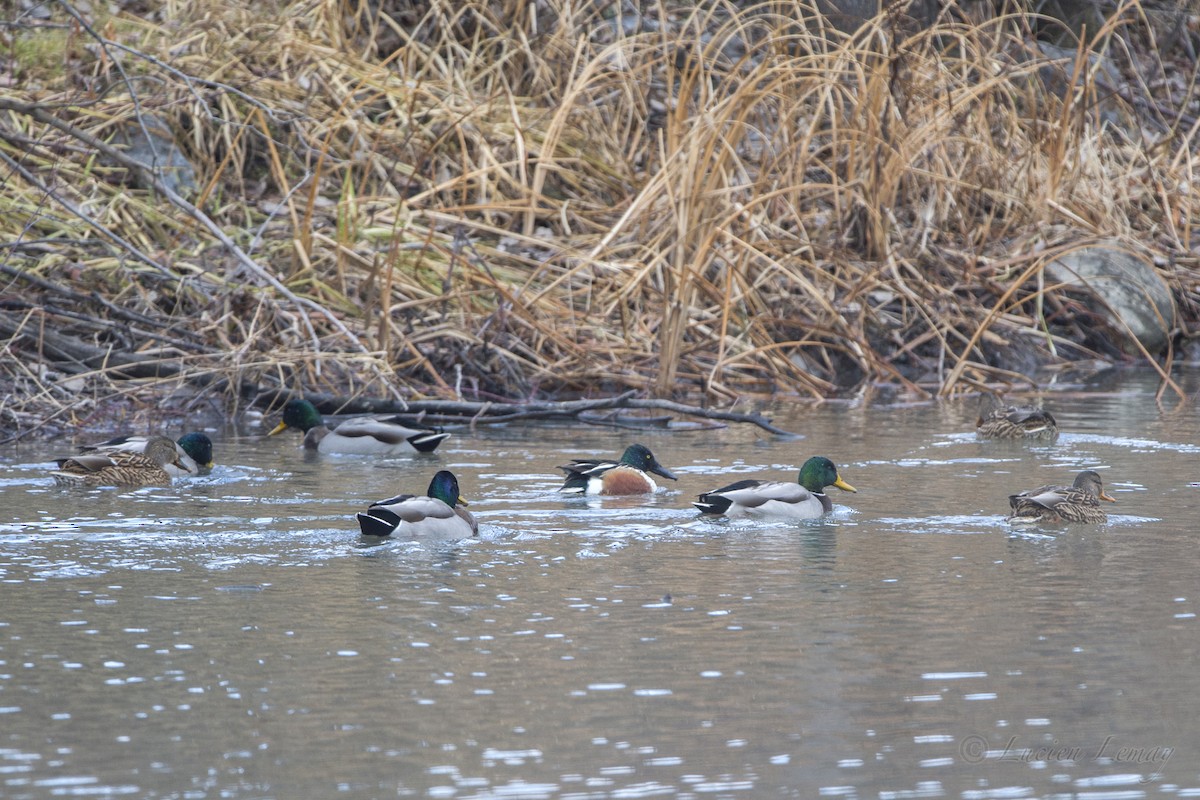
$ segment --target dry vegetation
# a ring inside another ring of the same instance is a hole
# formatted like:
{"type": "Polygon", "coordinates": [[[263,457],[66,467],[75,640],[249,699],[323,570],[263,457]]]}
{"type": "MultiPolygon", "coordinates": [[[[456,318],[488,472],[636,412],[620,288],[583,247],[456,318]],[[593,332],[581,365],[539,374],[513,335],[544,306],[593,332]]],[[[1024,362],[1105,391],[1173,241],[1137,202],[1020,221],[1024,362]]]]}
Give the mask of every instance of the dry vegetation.
{"type": "MultiPolygon", "coordinates": [[[[801,2],[629,5],[548,0],[321,0],[262,2],[147,0],[121,5],[53,3],[48,16],[15,13],[0,30],[0,229],[1,429],[119,418],[136,398],[167,410],[167,394],[227,410],[292,390],[350,397],[532,398],[640,391],[718,401],[765,392],[824,398],[890,384],[917,394],[954,392],[983,381],[1025,381],[1045,364],[1119,357],[1081,300],[1042,280],[1040,266],[1057,250],[1117,238],[1153,255],[1180,308],[1176,345],[1189,339],[1198,309],[1195,15],[1165,26],[1137,2],[1121,6],[1074,45],[1067,27],[1017,6],[953,4],[932,24],[917,24],[900,8],[844,33],[801,2]],[[162,155],[176,145],[195,173],[141,170],[125,144],[149,135],[162,155]],[[1038,49],[1037,38],[1102,53],[1106,69],[1038,49]]],[[[1170,352],[1139,356],[1169,366],[1170,352]]]]}

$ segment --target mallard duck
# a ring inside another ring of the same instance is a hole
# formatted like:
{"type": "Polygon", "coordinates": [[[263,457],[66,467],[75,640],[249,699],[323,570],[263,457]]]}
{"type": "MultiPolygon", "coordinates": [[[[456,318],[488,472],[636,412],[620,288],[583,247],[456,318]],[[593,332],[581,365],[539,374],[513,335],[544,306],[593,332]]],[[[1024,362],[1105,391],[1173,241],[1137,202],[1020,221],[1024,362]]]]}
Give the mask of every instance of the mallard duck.
{"type": "Polygon", "coordinates": [[[1012,512],[1009,519],[1015,521],[1103,523],[1108,519],[1100,504],[1100,500],[1116,503],[1115,499],[1104,492],[1100,475],[1091,469],[1078,473],[1072,486],[1046,485],[1010,496],[1009,501],[1012,512]]]}
{"type": "Polygon", "coordinates": [[[185,469],[179,458],[176,443],[167,437],[158,436],[148,439],[143,453],[118,450],[108,452],[86,453],[56,461],[59,468],[51,473],[58,485],[95,486],[122,486],[129,487],[170,485],[172,478],[164,467],[171,465],[180,470],[185,469]]]}
{"type": "Polygon", "coordinates": [[[401,495],[372,504],[365,513],[361,512],[355,515],[364,536],[385,537],[398,533],[407,539],[460,539],[478,535],[477,520],[463,507],[469,504],[461,497],[457,479],[451,472],[443,470],[436,473],[431,482],[426,496],[401,495]]]}
{"type": "Polygon", "coordinates": [[[1006,439],[1052,439],[1058,435],[1057,421],[1050,413],[1038,407],[1030,406],[1007,406],[1001,398],[989,392],[984,392],[981,397],[977,427],[977,434],[983,438],[1006,439]]]}
{"type": "MultiPolygon", "coordinates": [[[[177,467],[172,463],[165,464],[164,468],[173,478],[199,474],[201,469],[211,469],[213,465],[213,443],[205,433],[191,432],[180,437],[176,443],[176,453],[182,468],[177,467]]],[[[144,436],[121,436],[93,445],[86,446],[82,449],[84,453],[92,452],[109,453],[120,451],[127,452],[144,453],[150,437],[144,436]]]]}
{"type": "Polygon", "coordinates": [[[267,435],[275,435],[289,428],[304,431],[303,447],[325,453],[367,455],[388,455],[417,452],[432,452],[450,435],[424,426],[416,427],[409,424],[402,424],[399,417],[382,418],[362,417],[347,419],[331,430],[324,425],[320,414],[311,402],[301,399],[292,399],[285,405],[281,422],[267,435]]]}
{"type": "Polygon", "coordinates": [[[693,505],[704,514],[744,517],[790,519],[814,519],[832,512],[832,502],[823,490],[828,486],[834,486],[844,491],[853,492],[858,491],[842,479],[836,467],[828,458],[817,456],[807,460],[802,466],[796,483],[755,480],[743,480],[714,491],[701,494],[693,505]]]}
{"type": "Polygon", "coordinates": [[[640,444],[633,444],[626,448],[619,461],[592,459],[575,460],[558,468],[565,472],[567,477],[559,492],[592,495],[629,495],[655,492],[658,486],[648,473],[653,473],[671,480],[678,480],[674,474],[659,463],[648,448],[640,444]]]}

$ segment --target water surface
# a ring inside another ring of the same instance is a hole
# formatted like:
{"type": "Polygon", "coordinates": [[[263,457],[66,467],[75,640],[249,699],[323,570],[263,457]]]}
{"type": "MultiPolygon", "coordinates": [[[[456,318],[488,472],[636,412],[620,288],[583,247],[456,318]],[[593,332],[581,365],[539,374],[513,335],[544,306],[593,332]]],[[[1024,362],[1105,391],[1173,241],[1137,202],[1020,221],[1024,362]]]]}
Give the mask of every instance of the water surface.
{"type": "Polygon", "coordinates": [[[1066,432],[1052,445],[976,441],[973,401],[899,406],[791,404],[774,410],[777,424],[806,434],[802,441],[770,438],[747,426],[677,433],[530,426],[456,433],[434,456],[372,460],[304,455],[297,437],[214,431],[219,465],[212,474],[163,489],[60,490],[46,476],[47,462],[70,443],[25,443],[0,450],[0,789],[2,797],[125,796],[152,798],[438,797],[473,798],[803,797],[1120,798],[1200,796],[1200,679],[1197,675],[1196,511],[1200,431],[1194,406],[1154,402],[1155,381],[1140,375],[1115,375],[1046,400],[1066,432]],[[813,453],[830,456],[858,494],[833,493],[835,514],[823,522],[771,525],[699,519],[688,503],[696,493],[748,475],[790,478],[813,453]],[[454,470],[481,523],[481,539],[456,545],[361,544],[352,513],[399,491],[421,491],[440,467],[454,470]],[[1081,468],[1097,468],[1119,502],[1108,525],[1015,530],[1003,521],[1007,494],[1046,482],[1068,482],[1081,468]],[[586,499],[557,496],[558,465],[581,455],[612,455],[639,439],[681,478],[654,498],[586,499]]]}

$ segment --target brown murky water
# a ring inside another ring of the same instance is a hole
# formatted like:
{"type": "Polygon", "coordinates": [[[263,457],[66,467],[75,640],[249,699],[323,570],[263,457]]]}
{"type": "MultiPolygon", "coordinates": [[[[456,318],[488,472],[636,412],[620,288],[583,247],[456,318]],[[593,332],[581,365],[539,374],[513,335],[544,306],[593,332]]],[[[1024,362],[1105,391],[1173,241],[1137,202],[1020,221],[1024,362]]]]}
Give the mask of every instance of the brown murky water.
{"type": "Polygon", "coordinates": [[[1200,796],[1200,697],[1196,518],[1200,425],[1194,405],[1156,407],[1152,378],[1120,374],[1047,401],[1065,432],[1056,444],[1029,446],[975,441],[972,403],[900,407],[780,408],[775,421],[807,435],[800,441],[767,439],[748,427],[674,434],[530,427],[456,434],[435,456],[374,461],[301,455],[297,439],[216,433],[219,466],[212,475],[166,489],[66,491],[51,487],[44,463],[63,448],[41,443],[0,450],[0,797],[127,796],[144,798],[391,797],[477,798],[802,797],[1121,798],[1200,796]],[[813,453],[831,456],[859,494],[833,493],[838,508],[828,521],[790,525],[729,524],[699,519],[687,502],[735,475],[790,476],[813,453]],[[423,487],[442,466],[455,471],[483,526],[480,540],[455,546],[359,545],[353,514],[369,501],[423,487]],[[590,500],[557,496],[557,464],[587,454],[614,455],[635,439],[645,442],[681,479],[651,500],[590,500]],[[1119,502],[1108,525],[1014,532],[1002,519],[1009,492],[1071,477],[1084,466],[1098,468],[1119,502]]]}

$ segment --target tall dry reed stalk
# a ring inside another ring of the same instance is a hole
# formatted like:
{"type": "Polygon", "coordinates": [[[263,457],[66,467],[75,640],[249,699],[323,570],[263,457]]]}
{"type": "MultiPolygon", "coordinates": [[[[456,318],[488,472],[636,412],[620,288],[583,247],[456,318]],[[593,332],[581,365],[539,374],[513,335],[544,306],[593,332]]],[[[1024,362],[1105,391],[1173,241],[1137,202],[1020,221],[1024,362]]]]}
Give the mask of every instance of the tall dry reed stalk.
{"type": "MultiPolygon", "coordinates": [[[[1036,283],[1047,253],[1094,237],[1121,238],[1161,254],[1188,333],[1196,317],[1195,184],[1196,86],[1166,77],[1166,57],[1139,45],[1148,34],[1142,6],[1127,3],[1077,49],[1101,54],[1131,79],[1116,90],[1087,61],[1044,55],[1030,34],[1054,24],[1023,11],[972,18],[949,12],[923,28],[895,10],[846,33],[800,2],[664,4],[645,17],[619,4],[461,0],[324,0],[316,3],[163,3],[141,17],[87,15],[66,5],[48,25],[22,22],[6,34],[20,81],[12,101],[0,101],[0,155],[7,165],[1,202],[9,296],[36,288],[38,321],[93,345],[138,350],[103,324],[119,310],[166,322],[195,348],[177,366],[232,398],[252,385],[387,395],[593,393],[636,387],[661,395],[787,393],[820,397],[892,383],[922,395],[995,379],[1022,380],[1041,364],[1102,356],[1069,295],[1036,283]],[[116,131],[148,118],[164,121],[197,170],[192,212],[77,137],[112,141],[116,131]]],[[[37,341],[27,320],[9,328],[8,349],[27,351],[37,341]]]]}

